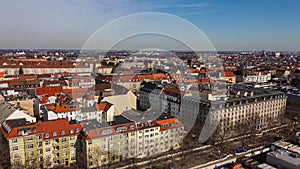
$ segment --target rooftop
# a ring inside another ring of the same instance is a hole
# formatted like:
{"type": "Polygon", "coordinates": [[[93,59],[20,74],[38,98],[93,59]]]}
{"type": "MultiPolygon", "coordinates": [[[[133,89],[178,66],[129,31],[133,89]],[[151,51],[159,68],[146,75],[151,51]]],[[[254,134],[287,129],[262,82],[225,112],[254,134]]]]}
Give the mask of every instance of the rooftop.
{"type": "Polygon", "coordinates": [[[268,156],[272,156],[277,159],[280,159],[281,160],[289,163],[296,166],[300,166],[300,155],[298,153],[294,153],[287,150],[279,149],[278,150],[268,153],[268,156]]]}

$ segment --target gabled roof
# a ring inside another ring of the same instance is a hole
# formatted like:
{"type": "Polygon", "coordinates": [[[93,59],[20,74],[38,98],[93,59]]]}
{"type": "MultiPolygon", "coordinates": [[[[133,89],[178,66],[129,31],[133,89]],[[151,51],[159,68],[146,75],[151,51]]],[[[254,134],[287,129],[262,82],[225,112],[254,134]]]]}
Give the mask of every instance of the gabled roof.
{"type": "Polygon", "coordinates": [[[224,74],[225,77],[235,77],[236,76],[233,72],[229,71],[225,71],[224,74]]]}
{"type": "Polygon", "coordinates": [[[101,111],[102,110],[106,112],[110,109],[113,104],[110,103],[105,101],[106,102],[101,102],[101,103],[96,105],[96,108],[101,111]]]}

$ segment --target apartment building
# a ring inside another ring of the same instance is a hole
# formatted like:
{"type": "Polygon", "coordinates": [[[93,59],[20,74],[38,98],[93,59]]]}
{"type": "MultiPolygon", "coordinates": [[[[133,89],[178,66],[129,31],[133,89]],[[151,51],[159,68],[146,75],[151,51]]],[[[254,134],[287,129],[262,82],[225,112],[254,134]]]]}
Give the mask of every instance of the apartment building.
{"type": "Polygon", "coordinates": [[[7,120],[2,123],[1,130],[2,135],[5,140],[5,144],[9,147],[9,151],[11,166],[12,168],[16,168],[22,166],[33,168],[39,168],[43,167],[47,168],[51,168],[55,166],[70,166],[71,164],[76,162],[76,151],[75,144],[78,136],[81,130],[81,125],[76,123],[70,122],[66,119],[55,120],[35,123],[29,122],[24,119],[17,119],[7,120]]]}
{"type": "Polygon", "coordinates": [[[230,94],[222,99],[211,101],[213,100],[205,99],[199,95],[185,95],[182,100],[180,116],[176,117],[185,124],[194,124],[197,118],[198,121],[202,126],[206,123],[214,124],[219,123],[220,129],[229,132],[237,129],[241,125],[249,127],[252,127],[256,130],[262,130],[272,126],[277,125],[280,119],[280,116],[284,114],[286,105],[287,97],[283,93],[279,92],[262,89],[256,89],[249,85],[236,84],[230,87],[230,94]]]}
{"type": "MultiPolygon", "coordinates": [[[[173,148],[179,147],[183,139],[184,128],[182,123],[175,118],[167,114],[162,114],[157,119],[135,122],[122,115],[115,116],[113,121],[109,123],[100,123],[95,120],[83,123],[83,130],[81,134],[80,147],[81,152],[83,155],[85,163],[87,168],[93,168],[118,162],[122,162],[124,159],[150,157],[159,153],[165,152],[173,148]]],[[[136,112],[136,110],[130,110],[136,112]]]]}

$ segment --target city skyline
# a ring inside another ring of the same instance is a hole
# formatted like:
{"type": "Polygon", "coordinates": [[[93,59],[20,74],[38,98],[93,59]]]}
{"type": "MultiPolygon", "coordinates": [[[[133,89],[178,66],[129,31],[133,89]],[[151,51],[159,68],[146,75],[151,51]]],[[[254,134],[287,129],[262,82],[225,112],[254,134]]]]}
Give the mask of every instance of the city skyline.
{"type": "Polygon", "coordinates": [[[211,0],[199,1],[169,1],[165,2],[153,1],[140,2],[136,1],[91,1],[87,2],[73,1],[71,3],[67,1],[62,2],[58,1],[42,2],[33,0],[19,3],[11,2],[3,2],[0,9],[4,14],[0,16],[0,20],[2,27],[0,31],[0,48],[5,49],[12,49],[16,48],[29,49],[46,48],[65,49],[81,49],[90,36],[100,28],[111,21],[123,16],[143,12],[153,12],[166,13],[180,17],[195,25],[207,36],[218,51],[223,50],[263,50],[286,51],[296,51],[300,50],[297,44],[300,34],[298,30],[300,27],[298,20],[300,13],[297,11],[298,1],[289,1],[288,3],[280,1],[253,1],[249,2],[239,1],[215,1],[211,0]]]}

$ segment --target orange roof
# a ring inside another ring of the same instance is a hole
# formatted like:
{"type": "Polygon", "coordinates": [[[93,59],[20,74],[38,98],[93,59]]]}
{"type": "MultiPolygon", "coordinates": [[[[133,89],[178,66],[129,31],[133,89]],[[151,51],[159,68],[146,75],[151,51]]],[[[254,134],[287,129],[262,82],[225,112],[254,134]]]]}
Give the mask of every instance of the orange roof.
{"type": "Polygon", "coordinates": [[[169,130],[171,128],[178,127],[182,127],[183,125],[177,118],[173,117],[174,118],[169,118],[161,120],[157,120],[156,122],[160,127],[160,131],[169,130]],[[167,124],[169,125],[164,125],[167,124]]]}
{"type": "Polygon", "coordinates": [[[43,95],[54,96],[59,93],[62,92],[62,87],[60,86],[53,86],[55,87],[50,87],[38,88],[34,89],[36,90],[36,95],[43,95]]]}
{"type": "Polygon", "coordinates": [[[110,126],[97,128],[98,129],[93,129],[88,131],[88,135],[85,135],[81,134],[83,138],[87,140],[92,139],[98,138],[100,137],[104,137],[121,133],[123,133],[135,131],[137,130],[134,122],[130,122],[132,123],[129,123],[117,125],[110,126]],[[118,126],[119,127],[125,127],[126,129],[127,130],[123,130],[117,131],[118,126]],[[101,132],[105,130],[111,130],[111,132],[106,134],[105,134],[101,132]],[[134,128],[130,128],[130,126],[132,127],[134,128]]]}
{"type": "Polygon", "coordinates": [[[35,75],[20,75],[19,78],[20,80],[31,79],[35,79],[38,77],[35,75]]]}
{"type": "Polygon", "coordinates": [[[52,111],[56,113],[63,113],[75,111],[79,111],[80,110],[80,106],[78,105],[77,105],[73,108],[71,108],[67,105],[69,104],[61,104],[63,103],[59,104],[55,103],[54,104],[50,104],[46,105],[47,108],[52,111]]]}
{"type": "Polygon", "coordinates": [[[138,78],[141,80],[147,79],[154,80],[163,79],[167,79],[166,75],[162,73],[158,73],[156,74],[144,74],[138,75],[138,78]]]}
{"type": "Polygon", "coordinates": [[[87,95],[87,88],[75,88],[71,89],[63,89],[63,92],[70,96],[70,97],[75,98],[82,98],[86,93],[87,95]]]}
{"type": "Polygon", "coordinates": [[[101,103],[96,105],[96,107],[99,111],[100,110],[108,111],[112,105],[111,103],[107,102],[101,102],[101,103]]]}
{"type": "Polygon", "coordinates": [[[153,77],[154,80],[161,79],[166,79],[166,75],[161,73],[157,73],[159,74],[153,74],[152,73],[153,77]]]}
{"type": "Polygon", "coordinates": [[[238,163],[240,164],[236,164],[233,168],[234,169],[242,169],[243,168],[242,164],[238,163]]]}
{"type": "MultiPolygon", "coordinates": [[[[6,124],[12,129],[8,134],[1,126],[1,132],[3,133],[4,137],[9,138],[20,137],[19,133],[17,132],[20,130],[31,130],[31,134],[30,132],[29,135],[42,134],[42,137],[44,140],[54,138],[73,135],[78,135],[82,128],[80,124],[70,124],[68,120],[66,119],[58,119],[60,120],[47,121],[35,123],[27,124],[23,126],[17,127],[13,127],[11,123],[10,124],[10,120],[6,121],[6,124]],[[48,136],[48,138],[46,138],[46,133],[48,136]],[[52,134],[56,133],[56,136],[52,134]],[[65,132],[63,134],[62,130],[63,131],[65,132]]],[[[21,119],[16,119],[19,120],[23,120],[21,119]]]]}
{"type": "Polygon", "coordinates": [[[63,89],[63,92],[66,93],[79,92],[86,92],[87,90],[87,88],[74,88],[70,89],[63,89]]]}
{"type": "Polygon", "coordinates": [[[209,78],[203,78],[198,81],[204,83],[206,82],[207,83],[213,81],[209,78]]]}
{"type": "Polygon", "coordinates": [[[232,77],[236,76],[233,72],[229,71],[225,71],[224,74],[225,77],[232,77]]]}

